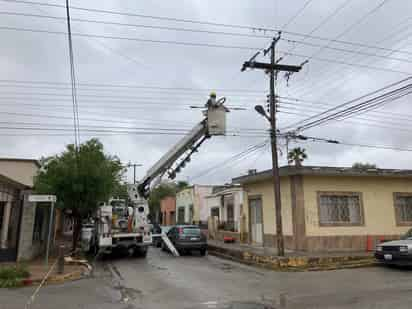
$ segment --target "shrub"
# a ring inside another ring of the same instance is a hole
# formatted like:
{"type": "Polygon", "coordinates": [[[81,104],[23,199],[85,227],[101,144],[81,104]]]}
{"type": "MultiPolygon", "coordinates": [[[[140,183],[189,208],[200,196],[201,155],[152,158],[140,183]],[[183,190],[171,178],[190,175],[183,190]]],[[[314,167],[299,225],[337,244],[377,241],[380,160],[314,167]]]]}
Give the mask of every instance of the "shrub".
{"type": "Polygon", "coordinates": [[[30,274],[28,270],[26,265],[20,265],[16,266],[12,266],[4,267],[0,268],[0,288],[7,288],[19,286],[22,284],[22,279],[27,278],[31,275],[30,274]]]}

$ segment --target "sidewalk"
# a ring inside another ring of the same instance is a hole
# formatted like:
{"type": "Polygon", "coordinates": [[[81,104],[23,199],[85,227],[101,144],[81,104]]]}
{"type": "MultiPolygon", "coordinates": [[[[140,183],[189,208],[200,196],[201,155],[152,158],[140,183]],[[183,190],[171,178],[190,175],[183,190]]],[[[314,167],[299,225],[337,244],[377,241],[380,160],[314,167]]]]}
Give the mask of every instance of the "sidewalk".
{"type": "Polygon", "coordinates": [[[293,251],[287,250],[285,257],[278,257],[276,248],[255,246],[247,244],[231,243],[225,243],[215,240],[208,240],[208,246],[210,254],[244,263],[250,265],[254,265],[276,270],[286,270],[290,271],[297,270],[326,270],[372,266],[376,264],[372,252],[309,252],[293,251]]]}
{"type": "Polygon", "coordinates": [[[30,272],[30,277],[22,279],[23,285],[28,285],[41,283],[48,273],[46,281],[48,283],[52,283],[63,282],[69,280],[74,280],[79,279],[85,275],[90,272],[87,262],[83,260],[68,260],[66,259],[63,273],[59,274],[56,259],[50,259],[48,264],[46,267],[44,259],[38,259],[25,263],[0,263],[0,269],[8,267],[22,266],[30,272]]]}

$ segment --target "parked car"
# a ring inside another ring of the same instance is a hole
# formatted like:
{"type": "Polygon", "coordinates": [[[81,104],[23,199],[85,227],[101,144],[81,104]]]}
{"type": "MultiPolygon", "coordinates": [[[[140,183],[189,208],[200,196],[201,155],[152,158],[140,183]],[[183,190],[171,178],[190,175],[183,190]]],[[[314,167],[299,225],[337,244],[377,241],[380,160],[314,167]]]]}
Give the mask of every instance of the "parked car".
{"type": "MultiPolygon", "coordinates": [[[[205,235],[200,230],[199,226],[195,225],[178,225],[173,227],[168,231],[167,235],[170,240],[177,250],[182,254],[191,251],[198,250],[203,257],[206,253],[207,249],[207,239],[205,235]]],[[[167,246],[162,241],[162,249],[167,251],[167,246]]]]}
{"type": "MultiPolygon", "coordinates": [[[[163,234],[161,233],[167,234],[167,232],[174,226],[157,226],[159,227],[155,228],[154,227],[153,234],[163,234]]],[[[162,244],[163,240],[162,240],[161,236],[152,236],[153,242],[153,246],[160,248],[162,244]]]]}
{"type": "Polygon", "coordinates": [[[391,241],[381,243],[376,246],[375,257],[379,262],[387,264],[403,266],[412,265],[412,228],[399,240],[391,241]]]}

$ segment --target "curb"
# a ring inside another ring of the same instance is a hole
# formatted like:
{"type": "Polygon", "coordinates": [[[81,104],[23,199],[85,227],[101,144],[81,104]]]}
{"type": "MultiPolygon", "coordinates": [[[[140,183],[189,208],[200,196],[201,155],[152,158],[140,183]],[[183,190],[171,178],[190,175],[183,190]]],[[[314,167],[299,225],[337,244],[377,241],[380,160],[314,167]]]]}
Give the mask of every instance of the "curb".
{"type": "Polygon", "coordinates": [[[243,251],[230,249],[209,245],[208,248],[209,254],[212,255],[244,264],[252,266],[256,266],[277,271],[322,271],[342,269],[357,268],[376,266],[378,264],[372,256],[343,256],[315,257],[299,256],[289,257],[267,256],[260,255],[247,251],[243,251]]]}
{"type": "MultiPolygon", "coordinates": [[[[92,272],[92,266],[88,263],[82,260],[73,260],[64,262],[67,265],[79,265],[84,269],[70,272],[70,273],[59,275],[53,275],[46,279],[45,284],[57,284],[64,283],[70,281],[74,281],[85,278],[90,276],[92,272]]],[[[23,285],[26,286],[36,284],[40,284],[44,278],[36,278],[32,279],[28,278],[29,279],[25,279],[30,282],[23,285]]]]}

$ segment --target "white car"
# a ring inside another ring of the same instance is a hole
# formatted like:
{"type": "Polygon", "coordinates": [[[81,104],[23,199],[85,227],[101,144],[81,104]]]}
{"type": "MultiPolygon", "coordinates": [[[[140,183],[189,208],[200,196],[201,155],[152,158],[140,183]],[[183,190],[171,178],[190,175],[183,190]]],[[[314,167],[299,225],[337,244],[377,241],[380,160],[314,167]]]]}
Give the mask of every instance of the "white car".
{"type": "Polygon", "coordinates": [[[412,228],[403,236],[401,240],[397,240],[380,243],[376,247],[375,253],[375,257],[378,261],[386,264],[399,265],[401,266],[412,265],[412,228]]]}

